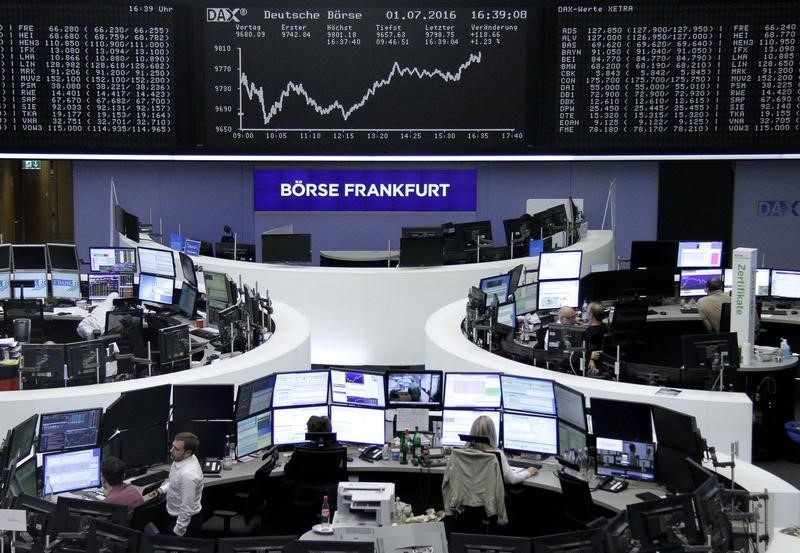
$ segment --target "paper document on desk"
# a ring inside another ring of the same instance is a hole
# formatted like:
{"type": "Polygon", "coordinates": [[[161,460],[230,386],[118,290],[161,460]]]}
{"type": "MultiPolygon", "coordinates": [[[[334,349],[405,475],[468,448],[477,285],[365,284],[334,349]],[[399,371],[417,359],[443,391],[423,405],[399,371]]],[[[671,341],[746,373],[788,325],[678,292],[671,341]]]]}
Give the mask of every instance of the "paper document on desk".
{"type": "Polygon", "coordinates": [[[396,422],[395,427],[397,431],[402,431],[406,429],[412,430],[416,427],[423,431],[428,431],[429,425],[429,409],[410,409],[398,408],[396,411],[396,422]]]}
{"type": "Polygon", "coordinates": [[[27,519],[25,510],[17,509],[0,509],[0,531],[27,531],[27,519]]]}

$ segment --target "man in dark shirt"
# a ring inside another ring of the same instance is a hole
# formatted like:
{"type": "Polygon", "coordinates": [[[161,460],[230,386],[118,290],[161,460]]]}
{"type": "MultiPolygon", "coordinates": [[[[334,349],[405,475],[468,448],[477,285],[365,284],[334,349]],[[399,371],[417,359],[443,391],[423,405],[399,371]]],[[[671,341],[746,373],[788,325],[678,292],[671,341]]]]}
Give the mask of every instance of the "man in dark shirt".
{"type": "Polygon", "coordinates": [[[600,303],[594,302],[588,306],[588,325],[583,335],[583,340],[586,345],[585,357],[586,361],[586,374],[590,376],[595,376],[599,374],[599,367],[597,362],[602,351],[603,345],[603,340],[608,331],[608,326],[602,321],[605,317],[605,311],[603,307],[600,303]]]}

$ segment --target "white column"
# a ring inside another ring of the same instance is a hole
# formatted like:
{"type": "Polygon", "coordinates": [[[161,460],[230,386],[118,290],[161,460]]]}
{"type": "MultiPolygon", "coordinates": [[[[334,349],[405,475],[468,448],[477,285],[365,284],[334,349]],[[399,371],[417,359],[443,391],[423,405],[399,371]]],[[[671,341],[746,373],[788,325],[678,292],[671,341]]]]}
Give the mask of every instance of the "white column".
{"type": "Polygon", "coordinates": [[[731,302],[731,315],[730,330],[737,333],[739,346],[745,343],[754,344],[754,332],[756,320],[755,301],[756,295],[755,291],[756,283],[757,249],[751,248],[735,248],[733,252],[731,302]]]}

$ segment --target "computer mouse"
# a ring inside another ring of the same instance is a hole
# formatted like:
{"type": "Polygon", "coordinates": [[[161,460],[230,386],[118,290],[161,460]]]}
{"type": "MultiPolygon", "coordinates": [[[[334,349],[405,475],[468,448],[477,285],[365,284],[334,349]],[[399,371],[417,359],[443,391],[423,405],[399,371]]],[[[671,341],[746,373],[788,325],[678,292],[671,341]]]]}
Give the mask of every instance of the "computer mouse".
{"type": "Polygon", "coordinates": [[[666,311],[662,311],[661,310],[660,315],[667,315],[667,312],[666,311]]]}
{"type": "Polygon", "coordinates": [[[799,313],[798,312],[797,310],[793,310],[792,309],[791,314],[795,315],[799,313]]]}
{"type": "Polygon", "coordinates": [[[71,313],[65,312],[60,312],[56,314],[59,316],[69,315],[71,313]]]}

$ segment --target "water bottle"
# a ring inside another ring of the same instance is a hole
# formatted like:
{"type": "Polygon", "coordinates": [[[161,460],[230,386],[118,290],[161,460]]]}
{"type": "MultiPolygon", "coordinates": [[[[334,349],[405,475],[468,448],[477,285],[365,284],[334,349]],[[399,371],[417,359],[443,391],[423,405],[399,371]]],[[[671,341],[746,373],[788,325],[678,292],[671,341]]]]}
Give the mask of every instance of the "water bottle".
{"type": "Polygon", "coordinates": [[[382,460],[385,461],[389,461],[391,458],[390,444],[386,443],[383,448],[382,451],[382,460]]]}
{"type": "Polygon", "coordinates": [[[791,358],[791,351],[788,342],[785,338],[782,338],[780,345],[780,357],[784,360],[791,358]]]}
{"type": "Polygon", "coordinates": [[[322,503],[320,517],[320,524],[322,528],[327,528],[330,524],[330,510],[328,496],[324,495],[322,503]]]}
{"type": "Polygon", "coordinates": [[[53,493],[53,489],[49,475],[45,481],[43,493],[44,499],[50,501],[52,500],[53,493]]]}
{"type": "Polygon", "coordinates": [[[402,436],[400,442],[400,464],[404,465],[408,463],[408,444],[406,436],[402,436]]]}
{"type": "Polygon", "coordinates": [[[586,447],[578,452],[577,464],[579,468],[579,478],[586,480],[587,478],[587,456],[586,447]]]}
{"type": "Polygon", "coordinates": [[[419,427],[415,425],[415,432],[413,436],[412,443],[413,448],[412,449],[412,454],[413,458],[419,458],[421,454],[421,437],[419,433],[419,427]]]}
{"type": "Polygon", "coordinates": [[[225,444],[223,457],[222,462],[222,470],[232,470],[231,441],[231,436],[226,434],[225,440],[225,444]]]}
{"type": "Polygon", "coordinates": [[[582,322],[585,324],[589,323],[588,322],[588,318],[589,306],[588,301],[585,297],[584,299],[581,310],[581,314],[582,322]]]}

